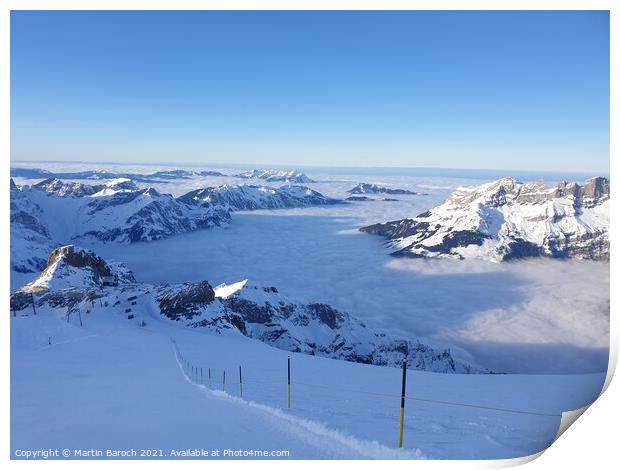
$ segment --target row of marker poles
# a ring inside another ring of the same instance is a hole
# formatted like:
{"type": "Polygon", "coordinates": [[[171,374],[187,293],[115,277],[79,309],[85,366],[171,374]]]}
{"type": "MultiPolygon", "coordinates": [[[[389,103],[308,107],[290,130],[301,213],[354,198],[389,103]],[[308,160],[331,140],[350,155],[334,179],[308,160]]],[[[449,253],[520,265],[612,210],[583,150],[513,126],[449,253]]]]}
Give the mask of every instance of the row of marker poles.
{"type": "MultiPolygon", "coordinates": [[[[402,366],[402,380],[400,410],[399,443],[399,448],[403,448],[404,434],[405,402],[406,392],[407,360],[404,360],[402,366]]],[[[289,355],[287,359],[287,403],[289,410],[291,407],[291,359],[289,355]]],[[[181,360],[186,369],[191,368],[192,374],[198,374],[198,368],[190,365],[188,361],[181,356],[181,360]]],[[[243,397],[243,388],[242,367],[239,365],[239,392],[241,397],[243,397]]],[[[224,369],[223,373],[222,386],[222,390],[225,391],[226,383],[226,372],[224,369]]],[[[209,384],[209,388],[212,388],[211,371],[210,366],[207,370],[209,384]]],[[[203,369],[201,366],[200,371],[200,377],[201,385],[203,382],[203,369]]]]}

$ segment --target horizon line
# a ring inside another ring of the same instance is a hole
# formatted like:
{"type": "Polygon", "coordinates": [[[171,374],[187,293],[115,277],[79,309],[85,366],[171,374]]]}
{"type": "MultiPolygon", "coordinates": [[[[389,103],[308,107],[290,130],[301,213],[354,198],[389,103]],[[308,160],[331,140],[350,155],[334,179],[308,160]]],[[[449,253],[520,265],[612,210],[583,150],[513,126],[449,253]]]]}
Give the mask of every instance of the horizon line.
{"type": "Polygon", "coordinates": [[[577,170],[561,170],[524,169],[486,168],[445,167],[411,166],[393,166],[363,165],[356,166],[342,165],[297,164],[278,164],[266,163],[260,164],[237,162],[230,162],[226,163],[218,162],[137,162],[103,161],[65,160],[48,160],[10,159],[10,167],[13,167],[13,163],[48,163],[120,165],[125,166],[135,165],[156,166],[187,166],[191,167],[204,166],[210,166],[218,168],[226,168],[245,167],[255,169],[286,169],[290,170],[308,168],[343,170],[394,170],[422,170],[459,171],[468,173],[483,172],[527,173],[556,174],[560,173],[581,176],[589,174],[610,177],[610,170],[603,171],[577,170]]]}

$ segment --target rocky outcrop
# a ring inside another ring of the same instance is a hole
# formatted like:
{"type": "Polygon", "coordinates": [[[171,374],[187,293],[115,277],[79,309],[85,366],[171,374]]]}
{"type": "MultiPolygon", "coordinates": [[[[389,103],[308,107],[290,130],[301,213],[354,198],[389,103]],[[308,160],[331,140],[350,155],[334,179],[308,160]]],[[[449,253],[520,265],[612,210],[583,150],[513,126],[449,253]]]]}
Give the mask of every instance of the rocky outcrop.
{"type": "Polygon", "coordinates": [[[62,197],[71,196],[80,197],[93,195],[105,188],[105,185],[89,185],[81,183],[71,182],[63,182],[62,180],[52,177],[35,184],[32,188],[55,194],[62,197]]]}
{"type": "Polygon", "coordinates": [[[587,180],[583,185],[563,182],[550,189],[542,182],[523,184],[509,177],[473,188],[463,188],[454,192],[443,204],[412,218],[377,224],[361,228],[362,232],[384,236],[395,249],[394,256],[467,258],[478,257],[498,261],[540,256],[600,260],[609,260],[609,181],[601,176],[587,180]]]}
{"type": "MultiPolygon", "coordinates": [[[[220,333],[235,331],[278,348],[290,351],[350,361],[387,366],[399,366],[406,357],[412,368],[445,373],[477,373],[485,371],[455,360],[449,350],[438,350],[416,341],[401,339],[373,331],[360,321],[348,314],[323,303],[304,304],[292,301],[281,294],[276,288],[240,283],[237,290],[224,297],[217,297],[209,284],[204,282],[156,287],[156,297],[161,313],[170,319],[194,328],[209,328],[220,333]]],[[[218,291],[226,286],[218,286],[218,291]]]]}
{"type": "Polygon", "coordinates": [[[359,183],[358,185],[347,191],[347,193],[354,194],[373,194],[414,195],[419,194],[413,191],[402,189],[397,189],[389,188],[369,183],[359,183]]]}
{"type": "Polygon", "coordinates": [[[44,292],[73,288],[86,288],[101,287],[107,282],[111,284],[123,284],[135,282],[133,275],[125,266],[119,263],[107,262],[92,251],[70,245],[66,245],[53,250],[50,254],[45,268],[36,280],[24,286],[20,291],[40,294],[44,292]]]}
{"type": "Polygon", "coordinates": [[[173,320],[178,320],[182,318],[191,320],[196,315],[204,308],[213,302],[215,295],[214,291],[210,284],[206,281],[195,283],[187,283],[173,286],[165,285],[157,288],[155,297],[159,305],[160,310],[162,314],[173,320]]]}

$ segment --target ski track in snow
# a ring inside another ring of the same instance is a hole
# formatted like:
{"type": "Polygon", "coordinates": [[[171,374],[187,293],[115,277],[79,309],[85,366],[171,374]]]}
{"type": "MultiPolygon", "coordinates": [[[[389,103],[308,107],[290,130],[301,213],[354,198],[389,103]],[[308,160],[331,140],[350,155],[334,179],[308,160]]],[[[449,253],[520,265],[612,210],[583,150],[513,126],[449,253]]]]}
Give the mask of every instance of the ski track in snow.
{"type": "Polygon", "coordinates": [[[205,385],[194,382],[184,369],[173,343],[173,353],[181,373],[188,383],[205,391],[218,398],[240,406],[247,406],[266,414],[265,419],[273,419],[286,426],[287,430],[299,438],[324,451],[331,449],[335,455],[343,454],[342,448],[348,449],[351,453],[347,458],[372,459],[388,459],[392,460],[401,459],[423,459],[420,449],[412,450],[390,448],[375,441],[369,441],[361,440],[336,430],[331,429],[321,423],[287,414],[280,409],[231,395],[223,391],[210,389],[205,385]],[[334,442],[341,446],[334,446],[334,442]]]}

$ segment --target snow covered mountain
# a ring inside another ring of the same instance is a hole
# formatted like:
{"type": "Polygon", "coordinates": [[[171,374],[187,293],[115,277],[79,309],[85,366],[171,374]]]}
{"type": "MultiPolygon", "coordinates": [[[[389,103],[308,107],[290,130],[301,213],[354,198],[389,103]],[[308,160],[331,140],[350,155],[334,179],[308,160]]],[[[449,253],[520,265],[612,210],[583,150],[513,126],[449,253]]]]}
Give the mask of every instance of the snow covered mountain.
{"type": "Polygon", "coordinates": [[[192,283],[157,285],[135,283],[132,274],[122,265],[108,263],[91,251],[65,245],[51,253],[45,271],[34,281],[11,295],[11,309],[17,312],[31,307],[30,293],[35,294],[35,303],[39,312],[61,313],[74,310],[98,300],[115,312],[136,316],[155,309],[154,314],[190,328],[206,328],[221,333],[235,333],[259,340],[279,349],[362,363],[397,367],[406,357],[411,368],[444,373],[480,373],[489,372],[455,360],[449,350],[436,350],[417,341],[397,338],[373,331],[357,319],[328,305],[319,303],[306,304],[295,302],[280,294],[276,288],[251,285],[244,281],[231,285],[220,285],[214,289],[207,281],[192,283]],[[118,286],[104,286],[103,278],[115,276],[118,286]],[[132,307],[140,298],[140,307],[132,307]]]}
{"type": "Polygon", "coordinates": [[[269,182],[282,182],[304,184],[312,183],[315,182],[303,173],[293,170],[257,170],[256,169],[233,175],[234,177],[248,179],[253,179],[255,178],[262,179],[269,182]]]}
{"type": "Polygon", "coordinates": [[[537,256],[602,260],[609,260],[609,181],[603,177],[587,179],[583,185],[563,182],[552,188],[546,186],[544,182],[522,183],[512,178],[505,178],[476,187],[458,189],[442,204],[413,218],[377,224],[361,228],[362,232],[384,236],[396,250],[393,254],[398,256],[467,258],[477,257],[498,261],[537,256]]]}
{"type": "Polygon", "coordinates": [[[219,206],[226,206],[234,210],[276,209],[280,208],[303,207],[317,205],[329,205],[341,203],[342,201],[326,197],[319,193],[304,186],[287,185],[277,188],[266,186],[242,185],[223,185],[215,187],[210,187],[189,192],[178,199],[183,202],[204,207],[219,206]]]}
{"type": "Polygon", "coordinates": [[[168,170],[162,170],[147,174],[127,172],[116,172],[104,170],[96,170],[53,172],[47,170],[35,168],[29,168],[11,167],[10,171],[11,177],[20,177],[32,179],[36,179],[41,178],[46,179],[51,178],[71,180],[108,180],[120,178],[124,178],[143,183],[155,183],[165,181],[183,180],[195,177],[208,176],[227,176],[218,171],[208,170],[186,170],[182,169],[168,170]]]}
{"type": "MultiPolygon", "coordinates": [[[[36,184],[18,187],[11,179],[11,266],[14,271],[23,273],[40,272],[45,266],[48,253],[56,246],[87,238],[105,242],[130,243],[157,240],[200,229],[220,226],[231,222],[230,210],[272,209],[337,204],[343,201],[329,198],[304,186],[286,185],[279,188],[264,186],[230,186],[226,185],[196,190],[177,198],[169,194],[163,194],[152,188],[140,188],[130,179],[121,177],[96,184],[86,184],[78,182],[66,182],[54,177],[50,177],[36,184]]],[[[187,173],[170,172],[181,178],[187,173]]]]}
{"type": "Polygon", "coordinates": [[[358,185],[348,190],[347,193],[354,194],[390,194],[411,195],[415,195],[419,193],[403,189],[394,189],[381,186],[375,184],[367,183],[359,183],[358,185]]]}
{"type": "Polygon", "coordinates": [[[188,205],[168,194],[162,194],[152,188],[120,191],[98,197],[92,197],[79,212],[81,216],[79,231],[71,238],[91,237],[103,241],[115,241],[125,243],[130,243],[163,239],[173,235],[222,225],[230,222],[230,215],[227,209],[216,207],[205,208],[188,205]]]}
{"type": "Polygon", "coordinates": [[[17,272],[24,273],[39,272],[45,267],[48,254],[55,245],[48,230],[47,226],[43,221],[44,216],[42,208],[28,197],[26,193],[20,190],[11,178],[10,183],[10,238],[11,270],[17,272]]]}
{"type": "Polygon", "coordinates": [[[35,185],[19,187],[11,182],[11,267],[18,272],[37,272],[44,268],[47,255],[54,246],[83,238],[129,243],[161,239],[166,237],[199,229],[219,226],[230,221],[229,209],[221,207],[199,207],[182,202],[167,194],[162,194],[151,188],[138,189],[132,181],[121,177],[104,184],[90,185],[79,183],[67,183],[52,177],[35,185]]]}
{"type": "Polygon", "coordinates": [[[64,289],[102,287],[106,281],[112,284],[136,282],[130,270],[120,263],[107,262],[92,251],[76,247],[72,245],[68,245],[57,248],[51,252],[46,267],[36,280],[28,284],[20,290],[24,292],[43,293],[50,291],[56,291],[64,289]]]}

